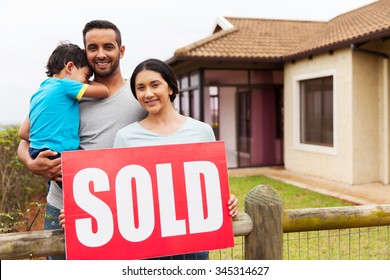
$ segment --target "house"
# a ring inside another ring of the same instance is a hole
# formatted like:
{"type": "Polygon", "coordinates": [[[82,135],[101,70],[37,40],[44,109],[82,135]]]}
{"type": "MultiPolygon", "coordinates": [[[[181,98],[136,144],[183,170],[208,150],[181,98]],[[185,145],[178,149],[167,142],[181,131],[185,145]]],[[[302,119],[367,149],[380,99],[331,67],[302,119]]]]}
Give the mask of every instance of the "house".
{"type": "Polygon", "coordinates": [[[182,113],[209,123],[213,128],[218,139],[225,141],[229,167],[238,167],[282,165],[288,170],[353,185],[374,182],[389,184],[390,168],[390,149],[389,145],[390,129],[389,70],[390,40],[390,0],[381,0],[338,16],[326,22],[227,17],[218,19],[213,35],[177,50],[167,62],[172,66],[179,79],[181,91],[176,105],[182,113]]]}

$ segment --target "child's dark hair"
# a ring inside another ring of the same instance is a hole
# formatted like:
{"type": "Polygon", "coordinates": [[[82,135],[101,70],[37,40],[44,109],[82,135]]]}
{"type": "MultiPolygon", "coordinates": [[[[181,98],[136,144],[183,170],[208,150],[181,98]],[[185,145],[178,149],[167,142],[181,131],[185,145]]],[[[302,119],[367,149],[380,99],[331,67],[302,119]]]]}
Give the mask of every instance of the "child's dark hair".
{"type": "Polygon", "coordinates": [[[135,86],[136,88],[135,81],[136,77],[138,73],[144,70],[149,70],[154,71],[160,73],[162,77],[167,83],[169,88],[171,88],[173,93],[170,96],[170,101],[173,102],[179,92],[178,84],[177,79],[172,69],[169,65],[162,61],[157,59],[147,59],[139,64],[135,69],[130,79],[130,84],[131,90],[135,98],[137,98],[136,93],[135,86]]]}
{"type": "Polygon", "coordinates": [[[60,73],[65,66],[68,62],[72,61],[77,68],[83,67],[88,65],[88,63],[85,50],[82,49],[78,46],[74,44],[67,42],[61,42],[52,53],[48,60],[46,67],[47,70],[46,73],[48,77],[53,77],[53,75],[60,73]]]}

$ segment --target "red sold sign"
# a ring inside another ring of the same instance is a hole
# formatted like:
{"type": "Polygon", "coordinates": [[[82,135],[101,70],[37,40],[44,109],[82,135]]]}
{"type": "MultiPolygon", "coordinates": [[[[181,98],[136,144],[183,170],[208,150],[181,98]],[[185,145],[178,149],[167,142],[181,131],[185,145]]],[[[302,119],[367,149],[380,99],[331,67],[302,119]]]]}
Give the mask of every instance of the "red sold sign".
{"type": "Polygon", "coordinates": [[[138,259],[225,248],[234,246],[232,220],[228,213],[229,191],[224,142],[217,142],[157,146],[66,152],[62,154],[64,205],[66,216],[65,238],[67,259],[138,259]]]}

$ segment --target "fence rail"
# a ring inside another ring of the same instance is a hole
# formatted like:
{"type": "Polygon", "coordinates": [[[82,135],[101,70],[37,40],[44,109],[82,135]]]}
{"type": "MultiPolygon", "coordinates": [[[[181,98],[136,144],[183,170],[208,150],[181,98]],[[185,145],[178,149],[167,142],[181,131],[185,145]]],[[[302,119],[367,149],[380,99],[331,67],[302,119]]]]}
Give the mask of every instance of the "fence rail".
{"type": "MultiPolygon", "coordinates": [[[[40,231],[34,231],[0,234],[0,259],[24,259],[59,255],[63,255],[65,251],[65,240],[63,230],[44,230],[40,231]]],[[[233,223],[233,228],[234,236],[246,236],[253,230],[253,224],[251,218],[244,212],[239,212],[233,223]]]]}
{"type": "MultiPolygon", "coordinates": [[[[261,185],[253,188],[247,195],[245,199],[245,212],[239,212],[237,217],[233,221],[233,228],[234,236],[244,236],[244,259],[271,260],[283,260],[283,252],[284,234],[339,229],[390,226],[390,204],[354,206],[319,208],[282,210],[282,201],[278,194],[269,185],[261,185]]],[[[0,259],[21,259],[59,255],[64,254],[65,248],[64,235],[62,230],[54,230],[50,231],[38,231],[0,234],[0,259]]]]}
{"type": "Polygon", "coordinates": [[[336,229],[355,228],[377,226],[385,226],[390,225],[390,204],[381,204],[377,205],[349,206],[337,207],[317,208],[299,209],[285,210],[283,213],[283,233],[292,232],[311,231],[336,229]]]}

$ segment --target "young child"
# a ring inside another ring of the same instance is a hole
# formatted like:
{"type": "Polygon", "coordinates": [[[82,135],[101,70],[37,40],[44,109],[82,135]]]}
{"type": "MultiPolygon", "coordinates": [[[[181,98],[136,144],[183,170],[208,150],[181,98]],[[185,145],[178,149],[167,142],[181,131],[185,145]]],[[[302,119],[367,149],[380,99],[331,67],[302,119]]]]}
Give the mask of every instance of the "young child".
{"type": "MultiPolygon", "coordinates": [[[[88,80],[91,75],[85,51],[76,45],[69,43],[60,43],[50,56],[46,66],[47,70],[46,73],[49,78],[42,82],[37,92],[32,95],[30,102],[30,106],[29,117],[25,120],[20,129],[19,134],[21,138],[30,142],[30,146],[29,153],[32,158],[36,158],[40,152],[49,149],[58,153],[54,158],[60,157],[62,151],[74,150],[78,150],[80,141],[78,136],[79,122],[79,112],[78,101],[83,97],[106,98],[109,94],[107,87],[101,84],[94,82],[88,80]]],[[[61,183],[57,182],[61,188],[61,183]]]]}

